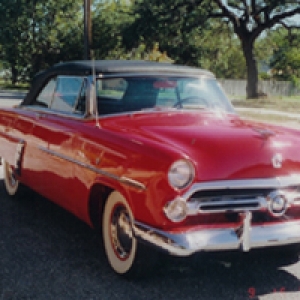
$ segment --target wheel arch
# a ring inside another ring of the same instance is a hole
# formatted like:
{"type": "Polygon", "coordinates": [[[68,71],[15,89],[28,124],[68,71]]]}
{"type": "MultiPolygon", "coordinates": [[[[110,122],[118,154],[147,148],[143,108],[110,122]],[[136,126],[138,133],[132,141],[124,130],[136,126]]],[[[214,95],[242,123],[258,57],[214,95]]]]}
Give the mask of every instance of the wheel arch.
{"type": "Polygon", "coordinates": [[[90,220],[92,225],[96,230],[100,230],[101,226],[104,207],[109,195],[114,189],[103,184],[97,183],[92,186],[92,187],[90,191],[89,202],[88,207],[90,220]]]}
{"type": "Polygon", "coordinates": [[[109,196],[113,191],[117,191],[122,195],[123,195],[128,202],[130,202],[129,195],[126,190],[121,185],[119,186],[110,185],[103,183],[99,182],[95,182],[91,188],[90,189],[89,199],[88,204],[88,211],[91,223],[92,226],[97,230],[99,230],[101,226],[104,207],[107,200],[109,196]]]}

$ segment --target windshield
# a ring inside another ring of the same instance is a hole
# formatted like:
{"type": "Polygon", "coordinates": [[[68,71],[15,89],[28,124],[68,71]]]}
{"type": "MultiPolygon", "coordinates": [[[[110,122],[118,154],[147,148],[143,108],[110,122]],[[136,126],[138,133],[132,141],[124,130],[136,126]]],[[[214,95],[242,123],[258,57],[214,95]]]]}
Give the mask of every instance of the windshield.
{"type": "Polygon", "coordinates": [[[105,114],[123,112],[136,111],[146,109],[191,109],[195,110],[200,109],[210,109],[219,110],[232,113],[233,109],[229,101],[220,87],[218,82],[214,78],[168,77],[155,77],[126,77],[99,79],[97,81],[97,97],[99,114],[105,114]]]}

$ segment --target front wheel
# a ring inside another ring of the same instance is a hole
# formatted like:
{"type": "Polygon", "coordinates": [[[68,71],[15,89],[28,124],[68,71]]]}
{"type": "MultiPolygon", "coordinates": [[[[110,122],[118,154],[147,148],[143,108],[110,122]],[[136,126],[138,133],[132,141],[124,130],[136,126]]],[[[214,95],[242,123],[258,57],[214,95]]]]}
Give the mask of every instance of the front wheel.
{"type": "Polygon", "coordinates": [[[149,254],[148,249],[144,248],[144,245],[140,244],[134,236],[133,229],[132,230],[133,214],[125,198],[118,192],[114,191],[110,195],[107,200],[104,210],[102,224],[102,230],[104,246],[108,261],[113,270],[118,274],[130,278],[145,275],[145,271],[149,272],[151,267],[154,265],[154,255],[152,250],[150,257],[149,254]]]}

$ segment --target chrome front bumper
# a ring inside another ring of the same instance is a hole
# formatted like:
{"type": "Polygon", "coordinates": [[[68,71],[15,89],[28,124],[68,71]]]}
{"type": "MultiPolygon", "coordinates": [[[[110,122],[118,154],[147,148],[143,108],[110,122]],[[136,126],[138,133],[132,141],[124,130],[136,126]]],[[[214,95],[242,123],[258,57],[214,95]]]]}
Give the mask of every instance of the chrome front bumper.
{"type": "MultiPolygon", "coordinates": [[[[180,200],[187,203],[187,216],[192,216],[208,214],[233,212],[239,214],[241,221],[237,227],[208,228],[188,230],[183,232],[168,232],[157,229],[136,221],[133,225],[134,234],[136,238],[153,245],[174,255],[181,256],[187,256],[199,251],[213,251],[232,250],[239,249],[243,251],[248,251],[252,248],[261,248],[265,247],[287,245],[296,243],[300,243],[300,220],[292,220],[284,222],[272,223],[267,223],[263,225],[258,225],[252,222],[252,214],[258,211],[273,215],[274,219],[278,218],[278,222],[284,216],[290,207],[300,207],[300,174],[283,177],[239,180],[212,181],[193,184],[186,193],[181,196],[180,200]]],[[[176,201],[177,197],[171,201],[176,201]]]]}
{"type": "Polygon", "coordinates": [[[181,233],[171,233],[153,228],[139,222],[135,222],[133,226],[135,237],[144,242],[149,243],[160,249],[168,252],[173,255],[180,256],[187,256],[199,251],[214,251],[235,250],[240,249],[243,251],[248,251],[252,248],[260,248],[272,246],[282,246],[296,243],[300,243],[300,221],[289,221],[289,222],[264,225],[251,225],[251,212],[245,213],[243,224],[237,228],[207,229],[183,232],[181,233]]]}

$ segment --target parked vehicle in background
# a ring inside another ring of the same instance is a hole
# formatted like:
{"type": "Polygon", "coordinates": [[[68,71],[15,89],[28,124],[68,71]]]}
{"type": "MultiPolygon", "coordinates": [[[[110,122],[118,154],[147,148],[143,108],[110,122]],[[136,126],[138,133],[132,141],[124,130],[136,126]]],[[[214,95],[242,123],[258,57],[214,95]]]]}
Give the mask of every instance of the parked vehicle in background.
{"type": "Polygon", "coordinates": [[[4,183],[7,193],[13,197],[20,195],[25,185],[66,209],[91,226],[102,230],[103,242],[108,261],[114,271],[125,276],[134,276],[151,266],[158,251],[147,251],[153,247],[176,256],[188,256],[196,252],[207,251],[238,250],[247,251],[251,249],[300,243],[300,131],[243,120],[235,112],[212,73],[196,68],[159,63],[136,61],[76,61],[58,64],[36,76],[29,92],[21,104],[13,108],[0,109],[0,153],[4,169],[4,183]]]}

